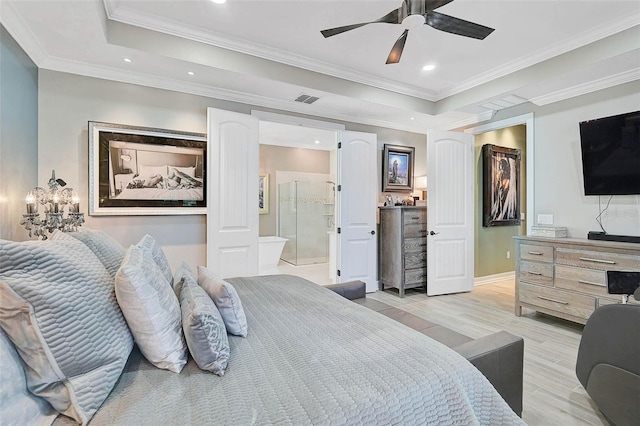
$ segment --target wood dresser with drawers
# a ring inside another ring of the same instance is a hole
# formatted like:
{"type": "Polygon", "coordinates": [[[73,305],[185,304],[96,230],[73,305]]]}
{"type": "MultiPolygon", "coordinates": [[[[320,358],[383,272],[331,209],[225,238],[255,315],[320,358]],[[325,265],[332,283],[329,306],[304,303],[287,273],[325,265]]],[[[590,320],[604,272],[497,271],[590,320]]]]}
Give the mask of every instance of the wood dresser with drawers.
{"type": "MultiPolygon", "coordinates": [[[[584,324],[595,309],[601,305],[621,302],[621,296],[608,294],[606,284],[606,270],[627,271],[640,271],[640,244],[589,240],[524,236],[515,237],[515,239],[516,252],[515,315],[521,316],[523,307],[579,323],[584,324]]],[[[630,303],[637,303],[631,296],[630,303]]]]}
{"type": "Polygon", "coordinates": [[[422,287],[426,292],[427,276],[427,234],[426,207],[418,206],[396,206],[391,207],[380,207],[379,270],[380,279],[379,284],[379,290],[384,290],[386,286],[398,288],[400,297],[404,297],[406,289],[422,287]]]}

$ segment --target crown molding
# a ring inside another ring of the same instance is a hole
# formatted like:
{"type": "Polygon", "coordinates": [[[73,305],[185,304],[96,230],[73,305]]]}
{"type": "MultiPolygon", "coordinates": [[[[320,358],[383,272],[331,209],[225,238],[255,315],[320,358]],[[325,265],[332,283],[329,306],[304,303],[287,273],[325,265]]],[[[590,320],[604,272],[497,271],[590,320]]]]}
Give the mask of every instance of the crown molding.
{"type": "MultiPolygon", "coordinates": [[[[64,59],[49,58],[44,69],[113,81],[178,92],[244,104],[250,106],[260,107],[302,114],[313,117],[326,118],[341,121],[418,133],[426,133],[426,130],[436,128],[436,126],[424,126],[419,124],[409,125],[392,121],[370,118],[365,116],[340,113],[336,113],[333,108],[325,108],[315,105],[302,104],[294,101],[276,99],[253,94],[192,83],[188,83],[178,80],[121,70],[108,67],[97,66],[64,59]]],[[[437,128],[450,128],[447,123],[437,128]]]]}
{"type": "Polygon", "coordinates": [[[488,111],[468,117],[468,118],[454,122],[449,123],[446,130],[452,130],[469,126],[482,122],[491,120],[495,114],[496,111],[492,110],[488,110],[488,111]]]}
{"type": "Polygon", "coordinates": [[[622,84],[640,79],[640,68],[636,68],[631,70],[620,73],[577,85],[539,96],[530,99],[528,100],[538,106],[541,106],[564,100],[622,84]]]}
{"type": "Polygon", "coordinates": [[[185,27],[182,23],[141,13],[121,4],[116,7],[112,7],[110,0],[104,0],[106,14],[108,19],[122,23],[210,45],[280,63],[374,87],[434,102],[438,98],[437,93],[421,88],[396,82],[332,64],[312,59],[305,56],[255,43],[231,38],[212,31],[207,31],[192,27],[185,27]]]}
{"type": "Polygon", "coordinates": [[[20,46],[33,62],[40,68],[46,61],[48,54],[35,36],[28,28],[29,28],[15,11],[11,3],[0,1],[0,21],[8,32],[20,46]]]}

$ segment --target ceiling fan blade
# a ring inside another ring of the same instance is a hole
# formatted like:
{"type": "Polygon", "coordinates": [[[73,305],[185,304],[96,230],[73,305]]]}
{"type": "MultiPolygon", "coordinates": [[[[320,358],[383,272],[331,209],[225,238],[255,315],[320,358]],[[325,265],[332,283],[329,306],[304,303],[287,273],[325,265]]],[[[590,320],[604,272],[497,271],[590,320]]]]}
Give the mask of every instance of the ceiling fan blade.
{"type": "Polygon", "coordinates": [[[425,24],[439,30],[463,36],[482,40],[494,31],[494,29],[478,24],[457,18],[434,11],[431,11],[425,14],[425,24]]]}
{"type": "Polygon", "coordinates": [[[443,6],[453,1],[454,0],[425,0],[425,11],[427,11],[428,12],[443,6]]]}
{"type": "Polygon", "coordinates": [[[386,62],[386,64],[397,63],[399,62],[404,48],[409,30],[405,29],[401,36],[397,40],[391,50],[386,62]]]}
{"type": "Polygon", "coordinates": [[[402,12],[401,14],[402,8],[397,8],[399,9],[394,10],[386,15],[374,21],[343,26],[329,29],[321,30],[322,35],[326,38],[352,30],[369,24],[378,23],[387,23],[398,24],[402,22],[403,17],[401,18],[402,12]]]}

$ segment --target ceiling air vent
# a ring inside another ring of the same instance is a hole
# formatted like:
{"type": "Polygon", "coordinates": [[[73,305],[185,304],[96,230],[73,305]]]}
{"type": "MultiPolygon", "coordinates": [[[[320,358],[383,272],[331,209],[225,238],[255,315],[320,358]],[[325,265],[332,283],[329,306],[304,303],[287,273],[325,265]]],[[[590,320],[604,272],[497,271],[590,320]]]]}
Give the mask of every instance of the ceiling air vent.
{"type": "Polygon", "coordinates": [[[317,97],[304,94],[300,94],[295,100],[297,102],[305,103],[307,104],[311,104],[318,100],[319,98],[317,97]]]}

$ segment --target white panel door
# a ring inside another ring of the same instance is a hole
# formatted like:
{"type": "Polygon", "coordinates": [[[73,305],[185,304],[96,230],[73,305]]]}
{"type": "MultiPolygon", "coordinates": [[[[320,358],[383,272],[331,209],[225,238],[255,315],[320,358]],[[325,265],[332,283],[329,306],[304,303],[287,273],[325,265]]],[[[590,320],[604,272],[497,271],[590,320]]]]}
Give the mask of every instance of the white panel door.
{"type": "Polygon", "coordinates": [[[473,135],[461,133],[430,130],[427,133],[427,180],[428,184],[427,211],[428,240],[427,247],[427,295],[435,295],[471,291],[474,284],[474,148],[473,135]]]}
{"type": "Polygon", "coordinates": [[[217,109],[207,108],[208,122],[207,207],[207,267],[223,278],[241,276],[251,276],[258,275],[258,246],[259,224],[258,208],[259,164],[259,120],[248,115],[217,109]]]}
{"type": "Polygon", "coordinates": [[[337,282],[345,282],[353,280],[360,280],[365,282],[367,292],[374,292],[377,288],[377,252],[376,219],[378,187],[377,160],[378,151],[377,146],[377,135],[359,132],[341,131],[341,142],[338,152],[338,174],[337,178],[339,187],[338,196],[338,252],[337,267],[341,274],[337,278],[337,282]]]}

